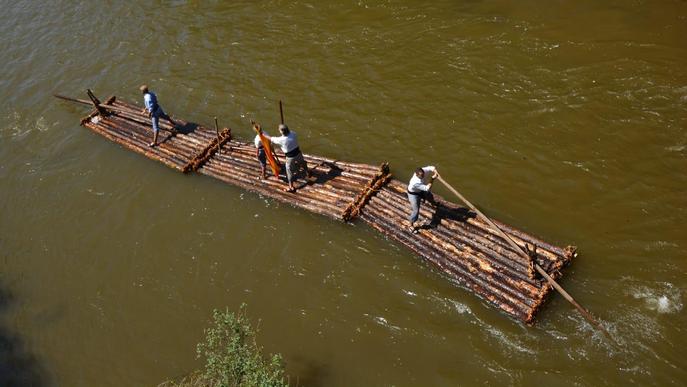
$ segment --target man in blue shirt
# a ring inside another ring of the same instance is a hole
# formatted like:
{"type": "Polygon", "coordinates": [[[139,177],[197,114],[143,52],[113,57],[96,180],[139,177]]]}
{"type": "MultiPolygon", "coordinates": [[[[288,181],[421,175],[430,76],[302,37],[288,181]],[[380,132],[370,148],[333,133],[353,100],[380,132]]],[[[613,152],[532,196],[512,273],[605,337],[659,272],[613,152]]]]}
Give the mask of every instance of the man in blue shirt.
{"type": "Polygon", "coordinates": [[[159,118],[165,118],[172,126],[174,128],[176,124],[163,110],[158,104],[156,95],[152,92],[150,92],[147,85],[143,85],[139,87],[144,97],[144,102],[145,106],[143,113],[147,112],[152,121],[152,125],[154,134],[153,142],[148,145],[152,147],[157,145],[157,141],[159,129],[159,118]]]}

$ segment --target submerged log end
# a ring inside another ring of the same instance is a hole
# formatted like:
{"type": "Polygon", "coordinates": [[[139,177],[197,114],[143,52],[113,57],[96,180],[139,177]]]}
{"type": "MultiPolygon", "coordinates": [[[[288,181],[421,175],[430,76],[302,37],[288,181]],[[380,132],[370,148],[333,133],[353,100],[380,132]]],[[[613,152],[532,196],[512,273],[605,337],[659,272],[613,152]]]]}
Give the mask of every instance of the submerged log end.
{"type": "Polygon", "coordinates": [[[548,295],[553,288],[547,283],[543,283],[538,294],[535,299],[535,301],[532,305],[530,310],[527,313],[524,319],[524,321],[526,324],[531,326],[535,324],[536,320],[536,316],[545,303],[548,295]]]}
{"type": "Polygon", "coordinates": [[[577,257],[577,246],[569,245],[564,249],[565,255],[564,257],[566,261],[566,263],[569,263],[573,258],[577,257]]]}

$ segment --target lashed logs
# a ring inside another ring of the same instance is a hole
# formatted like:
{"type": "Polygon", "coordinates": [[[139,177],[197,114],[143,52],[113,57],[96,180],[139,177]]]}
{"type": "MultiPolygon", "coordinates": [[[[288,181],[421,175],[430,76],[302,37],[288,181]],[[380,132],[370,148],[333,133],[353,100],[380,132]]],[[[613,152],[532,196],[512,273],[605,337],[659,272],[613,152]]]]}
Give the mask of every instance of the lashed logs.
{"type": "Polygon", "coordinates": [[[391,179],[388,163],[384,163],[380,168],[380,170],[364,188],[351,204],[344,210],[342,216],[343,220],[348,222],[357,216],[362,208],[367,204],[372,196],[391,179]]]}
{"type": "Polygon", "coordinates": [[[217,137],[214,139],[205,147],[184,167],[183,172],[195,171],[202,165],[208,161],[215,153],[219,151],[224,144],[231,139],[231,128],[225,128],[221,133],[217,130],[217,137]]]}
{"type": "MultiPolygon", "coordinates": [[[[251,145],[232,141],[232,151],[221,155],[217,154],[203,166],[199,169],[200,173],[207,174],[242,187],[309,210],[339,219],[343,211],[355,197],[356,192],[364,188],[363,184],[349,177],[344,176],[333,160],[324,160],[331,165],[323,170],[316,169],[312,172],[318,183],[297,182],[296,186],[300,188],[296,194],[283,192],[286,183],[281,179],[270,178],[262,180],[258,179],[259,165],[251,145]],[[346,184],[340,183],[342,179],[347,180],[346,184]]],[[[305,155],[306,161],[313,162],[309,155],[305,155]]],[[[370,173],[368,180],[372,177],[370,173]]]]}
{"type": "MultiPolygon", "coordinates": [[[[166,121],[159,126],[168,132],[158,147],[148,148],[148,141],[152,135],[150,119],[137,106],[118,101],[111,97],[103,106],[115,107],[101,114],[95,111],[83,120],[83,124],[98,133],[130,149],[182,171],[193,170],[237,186],[315,213],[342,220],[351,220],[358,217],[388,237],[407,247],[445,273],[449,278],[513,317],[528,323],[532,323],[551,288],[539,278],[530,278],[528,270],[530,261],[521,256],[489,225],[477,218],[468,209],[446,201],[435,194],[437,205],[424,204],[419,212],[423,218],[431,219],[431,223],[414,235],[403,227],[410,210],[407,203],[405,183],[392,179],[388,167],[381,171],[373,165],[346,162],[313,155],[303,155],[315,178],[314,182],[299,180],[297,194],[284,192],[285,178],[283,172],[278,178],[258,179],[260,169],[253,144],[231,139],[229,131],[223,132],[218,142],[217,133],[213,130],[177,119],[184,130],[175,130],[166,121]]],[[[559,277],[561,269],[576,255],[574,247],[560,248],[500,223],[496,223],[518,246],[537,245],[534,259],[550,276],[559,277]]],[[[276,155],[283,157],[283,153],[277,149],[276,155]]]]}

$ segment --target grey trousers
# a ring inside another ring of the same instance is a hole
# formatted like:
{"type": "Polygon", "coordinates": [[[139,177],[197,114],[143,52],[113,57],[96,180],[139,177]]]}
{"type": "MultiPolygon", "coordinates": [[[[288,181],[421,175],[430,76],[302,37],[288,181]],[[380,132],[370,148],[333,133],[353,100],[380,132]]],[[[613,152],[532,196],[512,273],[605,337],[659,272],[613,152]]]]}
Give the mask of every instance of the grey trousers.
{"type": "Polygon", "coordinates": [[[294,157],[286,157],[286,173],[288,182],[292,183],[294,179],[299,177],[306,176],[308,171],[306,162],[303,157],[302,153],[300,153],[294,157]]]}
{"type": "Polygon", "coordinates": [[[418,220],[421,201],[421,196],[408,193],[407,192],[408,199],[410,203],[411,207],[411,213],[409,219],[411,223],[411,224],[417,221],[418,220]]]}
{"type": "Polygon", "coordinates": [[[421,203],[424,200],[428,201],[431,203],[436,205],[434,198],[431,192],[427,191],[423,191],[416,195],[407,192],[408,199],[410,203],[411,207],[411,213],[408,220],[412,223],[416,222],[418,220],[421,203]]]}

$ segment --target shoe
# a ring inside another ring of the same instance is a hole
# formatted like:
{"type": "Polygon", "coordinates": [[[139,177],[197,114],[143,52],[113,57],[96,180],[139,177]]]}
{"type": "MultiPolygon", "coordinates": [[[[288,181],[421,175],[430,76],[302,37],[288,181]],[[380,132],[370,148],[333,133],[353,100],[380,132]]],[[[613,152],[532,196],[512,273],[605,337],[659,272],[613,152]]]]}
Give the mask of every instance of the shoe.
{"type": "Polygon", "coordinates": [[[157,145],[155,142],[152,142],[148,144],[150,146],[148,147],[153,147],[157,145]]]}

